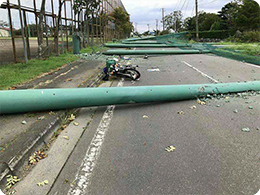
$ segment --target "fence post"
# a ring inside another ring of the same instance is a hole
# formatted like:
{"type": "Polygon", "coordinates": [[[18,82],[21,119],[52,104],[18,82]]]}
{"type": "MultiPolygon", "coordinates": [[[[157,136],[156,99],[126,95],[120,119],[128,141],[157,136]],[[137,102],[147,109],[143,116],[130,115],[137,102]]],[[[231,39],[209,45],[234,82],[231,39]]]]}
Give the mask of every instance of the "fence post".
{"type": "Polygon", "coordinates": [[[10,3],[9,0],[7,0],[7,6],[9,19],[9,23],[11,34],[11,35],[13,50],[14,61],[16,64],[17,60],[16,51],[15,41],[13,29],[12,20],[10,7],[10,3]]]}

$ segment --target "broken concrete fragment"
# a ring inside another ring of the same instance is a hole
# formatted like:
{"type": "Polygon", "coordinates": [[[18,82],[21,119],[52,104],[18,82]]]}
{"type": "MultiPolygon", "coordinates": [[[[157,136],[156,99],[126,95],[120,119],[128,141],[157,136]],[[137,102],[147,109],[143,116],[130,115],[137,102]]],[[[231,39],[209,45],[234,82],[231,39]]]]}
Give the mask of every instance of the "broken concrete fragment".
{"type": "Polygon", "coordinates": [[[250,128],[243,128],[242,131],[245,132],[250,132],[250,128]]]}

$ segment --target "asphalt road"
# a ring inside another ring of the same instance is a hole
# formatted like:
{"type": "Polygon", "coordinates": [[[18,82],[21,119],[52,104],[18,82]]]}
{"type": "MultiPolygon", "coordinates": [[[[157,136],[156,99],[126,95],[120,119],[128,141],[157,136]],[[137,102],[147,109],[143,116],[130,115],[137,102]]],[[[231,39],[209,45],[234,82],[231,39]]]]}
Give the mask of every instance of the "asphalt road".
{"type": "MultiPolygon", "coordinates": [[[[109,194],[117,195],[128,194],[174,194],[178,195],[217,194],[239,195],[241,194],[252,195],[257,193],[260,187],[260,151],[260,122],[259,118],[260,110],[260,96],[250,96],[245,98],[213,99],[208,101],[206,105],[199,105],[196,100],[165,103],[134,105],[126,105],[106,108],[102,107],[98,108],[90,125],[79,141],[69,159],[63,168],[48,194],[53,195],[67,194],[71,195],[88,194],[94,195],[109,194]],[[172,145],[177,149],[173,152],[166,152],[165,148],[172,145]],[[250,128],[250,132],[243,132],[242,128],[250,128]],[[196,109],[190,108],[196,105],[196,109]],[[177,113],[183,110],[183,114],[177,113]]],[[[138,60],[142,76],[140,81],[133,83],[127,80],[123,81],[115,81],[113,85],[135,86],[158,85],[194,84],[220,82],[233,82],[251,80],[260,80],[260,68],[248,64],[211,55],[181,55],[179,56],[157,56],[151,57],[147,60],[142,59],[138,60]],[[158,69],[161,71],[151,72],[147,69],[158,69]]]]}

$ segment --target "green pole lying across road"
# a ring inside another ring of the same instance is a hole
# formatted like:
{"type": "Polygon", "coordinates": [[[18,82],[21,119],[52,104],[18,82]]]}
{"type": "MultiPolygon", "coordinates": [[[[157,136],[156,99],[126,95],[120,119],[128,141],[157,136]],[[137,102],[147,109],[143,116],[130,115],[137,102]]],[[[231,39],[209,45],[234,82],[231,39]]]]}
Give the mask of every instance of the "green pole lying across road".
{"type": "Polygon", "coordinates": [[[170,47],[187,47],[190,45],[186,44],[169,44],[171,45],[163,44],[105,44],[105,47],[120,48],[135,48],[139,47],[140,49],[140,47],[155,48],[170,47]]]}
{"type": "Polygon", "coordinates": [[[162,44],[164,43],[160,43],[156,41],[151,41],[147,40],[149,41],[124,41],[121,43],[128,44],[162,44]]]}
{"type": "Polygon", "coordinates": [[[108,55],[137,55],[154,54],[163,54],[165,55],[170,54],[174,55],[175,54],[195,54],[208,53],[212,52],[209,50],[107,50],[109,51],[103,52],[103,54],[108,55]]]}
{"type": "Polygon", "coordinates": [[[152,86],[131,87],[97,88],[87,88],[65,89],[48,89],[26,90],[14,90],[0,91],[0,114],[29,112],[66,109],[82,107],[100,106],[124,104],[139,103],[156,102],[175,101],[191,99],[209,94],[222,94],[235,92],[254,91],[260,91],[260,81],[252,81],[254,82],[234,83],[205,84],[187,85],[152,86]]]}

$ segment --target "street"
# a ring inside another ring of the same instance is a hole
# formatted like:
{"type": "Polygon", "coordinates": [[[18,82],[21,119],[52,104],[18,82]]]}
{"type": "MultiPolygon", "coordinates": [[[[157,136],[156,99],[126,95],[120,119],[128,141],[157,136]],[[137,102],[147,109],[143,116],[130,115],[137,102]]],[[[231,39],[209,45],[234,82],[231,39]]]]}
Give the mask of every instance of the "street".
{"type": "MultiPolygon", "coordinates": [[[[214,194],[218,195],[227,194],[256,194],[260,187],[259,169],[260,157],[259,149],[260,145],[259,141],[260,135],[259,105],[260,99],[259,93],[240,93],[231,95],[210,96],[204,100],[190,100],[175,102],[163,102],[140,104],[119,105],[115,106],[82,108],[71,123],[67,125],[50,147],[47,153],[48,157],[39,161],[36,165],[27,170],[28,161],[24,163],[21,173],[23,179],[13,188],[19,194],[53,195],[108,194],[214,194]],[[42,187],[36,186],[43,181],[47,182],[42,187]],[[175,148],[171,151],[167,151],[166,148],[175,148]]],[[[171,55],[151,56],[147,59],[143,59],[143,56],[132,56],[132,63],[138,65],[141,73],[141,79],[134,82],[127,79],[114,79],[101,83],[100,87],[109,87],[196,84],[254,81],[260,79],[260,67],[208,54],[195,54],[191,55],[171,55]]],[[[74,87],[90,73],[90,69],[95,68],[92,73],[100,72],[102,64],[92,61],[79,61],[71,69],[70,65],[61,71],[73,70],[68,75],[61,73],[47,76],[56,78],[53,86],[64,88],[74,87]],[[64,82],[68,78],[73,78],[71,83],[64,82]],[[67,77],[59,78],[59,74],[67,77]]],[[[24,141],[24,147],[33,147],[26,144],[43,130],[37,123],[39,129],[27,132],[19,139],[24,141]],[[31,135],[30,139],[26,142],[26,134],[31,135]]],[[[11,155],[17,151],[8,149],[11,155]]],[[[47,124],[47,120],[43,120],[41,125],[47,124]]],[[[52,83],[47,87],[52,89],[52,83]]],[[[18,119],[18,123],[23,119],[18,119]]],[[[51,138],[43,138],[47,140],[51,138]]],[[[26,156],[22,157],[26,160],[26,156]]]]}
{"type": "MultiPolygon", "coordinates": [[[[260,144],[259,96],[250,96],[243,98],[239,97],[215,99],[208,101],[206,105],[199,105],[196,100],[165,103],[114,106],[106,108],[102,107],[96,109],[94,118],[82,136],[60,172],[48,194],[152,194],[256,194],[260,186],[259,170],[260,156],[259,152],[260,144]],[[172,145],[177,149],[173,152],[166,152],[165,148],[172,145]],[[250,128],[250,132],[243,132],[242,128],[250,128]]],[[[178,56],[152,56],[147,59],[139,59],[139,69],[142,75],[140,80],[133,83],[128,80],[113,82],[113,86],[132,86],[193,84],[219,82],[233,82],[259,79],[260,68],[252,65],[211,55],[180,55],[178,56]],[[156,71],[146,71],[149,69],[160,69],[156,71]]]]}

